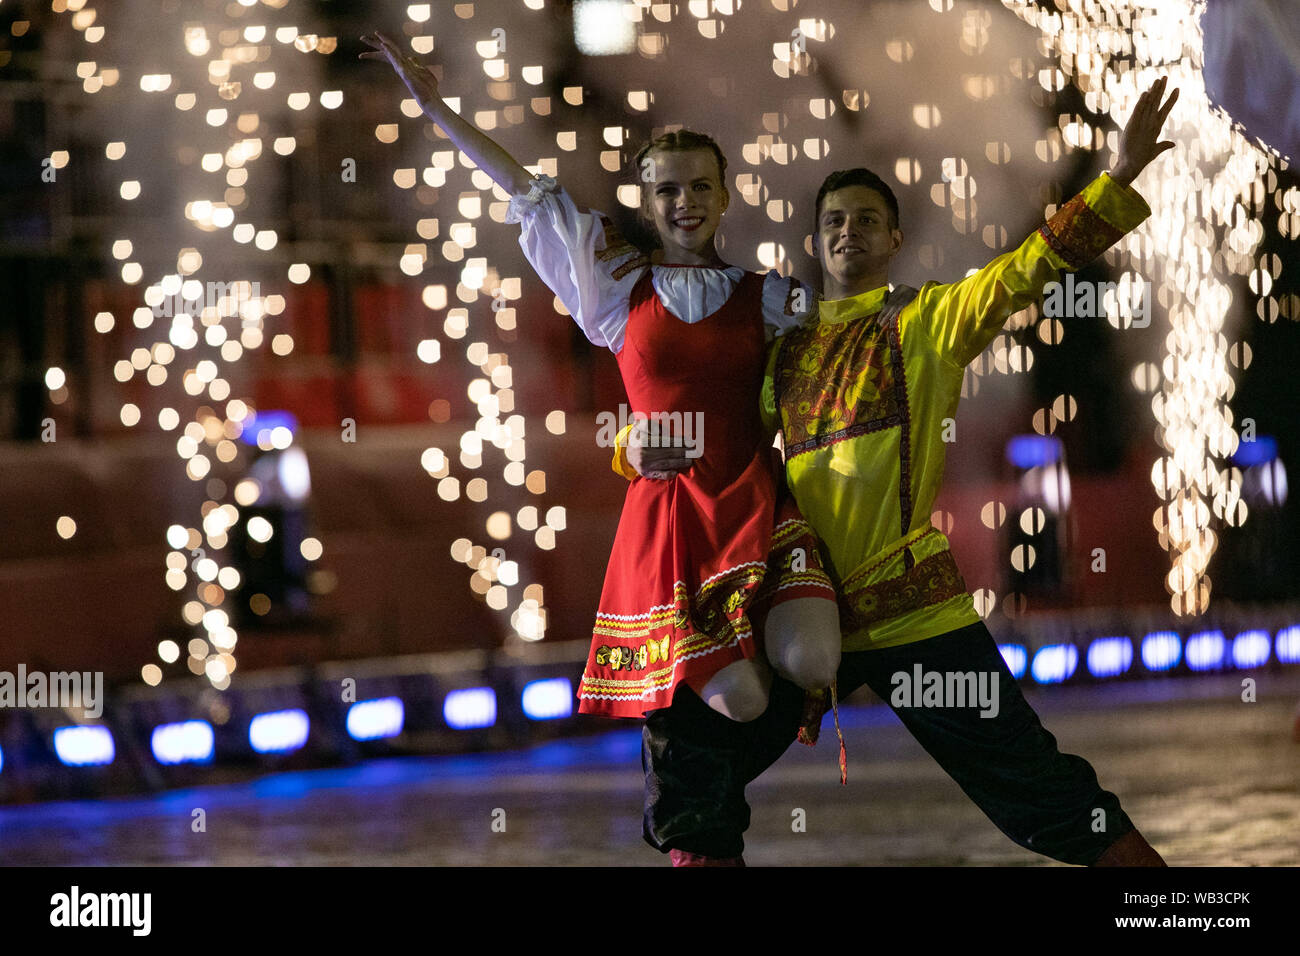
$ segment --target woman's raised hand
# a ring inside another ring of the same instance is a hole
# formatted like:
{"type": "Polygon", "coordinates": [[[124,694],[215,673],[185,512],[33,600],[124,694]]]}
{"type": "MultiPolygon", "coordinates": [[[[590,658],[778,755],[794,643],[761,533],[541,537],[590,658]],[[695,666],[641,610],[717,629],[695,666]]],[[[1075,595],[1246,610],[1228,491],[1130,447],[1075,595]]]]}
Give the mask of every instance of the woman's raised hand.
{"type": "Polygon", "coordinates": [[[396,43],[382,33],[376,32],[359,38],[375,50],[359,54],[360,59],[386,60],[393,68],[422,109],[440,99],[437,80],[430,69],[400,50],[396,43]]]}
{"type": "Polygon", "coordinates": [[[437,80],[431,70],[401,50],[394,41],[380,33],[376,32],[360,38],[375,50],[358,55],[363,59],[386,60],[402,80],[426,116],[438,125],[456,147],[466,154],[474,164],[485,172],[510,195],[527,193],[532,175],[507,152],[480,130],[454,112],[440,97],[437,80]]]}

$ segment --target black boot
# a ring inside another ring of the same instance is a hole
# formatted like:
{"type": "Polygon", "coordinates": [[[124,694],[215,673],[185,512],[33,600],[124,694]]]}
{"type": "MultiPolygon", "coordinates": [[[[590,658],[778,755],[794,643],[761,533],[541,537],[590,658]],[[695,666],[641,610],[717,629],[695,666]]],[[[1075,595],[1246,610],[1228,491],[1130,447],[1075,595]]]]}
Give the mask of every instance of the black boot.
{"type": "Polygon", "coordinates": [[[1135,828],[1115,841],[1093,865],[1099,867],[1166,867],[1167,863],[1135,828]]]}
{"type": "Polygon", "coordinates": [[[677,687],[671,707],[651,712],[643,729],[643,766],[646,776],[646,798],[643,831],[646,841],[664,853],[674,849],[698,856],[726,859],[739,858],[743,851],[743,833],[750,823],[750,810],[744,798],[748,725],[736,722],[709,708],[687,685],[677,687]]]}

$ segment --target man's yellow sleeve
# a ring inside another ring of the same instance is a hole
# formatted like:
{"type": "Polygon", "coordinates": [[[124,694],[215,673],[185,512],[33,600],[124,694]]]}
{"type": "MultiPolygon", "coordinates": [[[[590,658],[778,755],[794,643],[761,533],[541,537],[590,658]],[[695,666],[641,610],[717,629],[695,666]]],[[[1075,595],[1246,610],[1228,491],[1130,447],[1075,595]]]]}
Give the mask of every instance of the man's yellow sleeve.
{"type": "Polygon", "coordinates": [[[997,258],[970,276],[951,284],[927,283],[900,319],[900,331],[905,338],[908,325],[918,322],[943,357],[960,367],[969,364],[989,345],[1011,315],[1029,306],[1041,296],[1046,285],[1058,278],[1061,271],[1074,271],[1086,265],[1146,219],[1152,210],[1138,193],[1102,174],[1016,249],[997,258]]]}
{"type": "Polygon", "coordinates": [[[613,471],[630,481],[638,477],[638,473],[629,463],[626,452],[628,437],[635,425],[634,421],[622,428],[616,437],[613,459],[610,465],[613,471]]]}

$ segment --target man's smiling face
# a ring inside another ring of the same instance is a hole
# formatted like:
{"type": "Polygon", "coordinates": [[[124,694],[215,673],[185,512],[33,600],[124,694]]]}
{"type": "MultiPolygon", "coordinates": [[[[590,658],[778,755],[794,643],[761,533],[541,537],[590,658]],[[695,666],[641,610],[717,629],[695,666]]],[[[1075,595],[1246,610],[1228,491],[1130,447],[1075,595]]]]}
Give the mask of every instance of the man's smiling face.
{"type": "Polygon", "coordinates": [[[854,288],[868,278],[877,286],[887,284],[889,263],[901,247],[903,236],[893,221],[888,202],[877,190],[864,186],[852,185],[829,192],[824,197],[818,219],[817,252],[825,278],[833,279],[836,286],[854,288]]]}

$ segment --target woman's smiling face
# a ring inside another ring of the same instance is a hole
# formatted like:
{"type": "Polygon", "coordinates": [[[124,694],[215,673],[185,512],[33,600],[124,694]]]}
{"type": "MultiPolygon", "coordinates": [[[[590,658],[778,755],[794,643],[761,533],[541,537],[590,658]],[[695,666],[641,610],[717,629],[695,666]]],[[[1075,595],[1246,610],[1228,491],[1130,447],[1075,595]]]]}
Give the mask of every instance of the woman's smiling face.
{"type": "Polygon", "coordinates": [[[642,187],[648,191],[649,213],[663,246],[664,262],[684,262],[688,264],[705,264],[694,260],[712,261],[718,258],[712,242],[729,199],[725,186],[720,180],[718,164],[712,150],[693,149],[684,151],[653,150],[646,158],[653,167],[647,170],[654,177],[642,187]]]}

